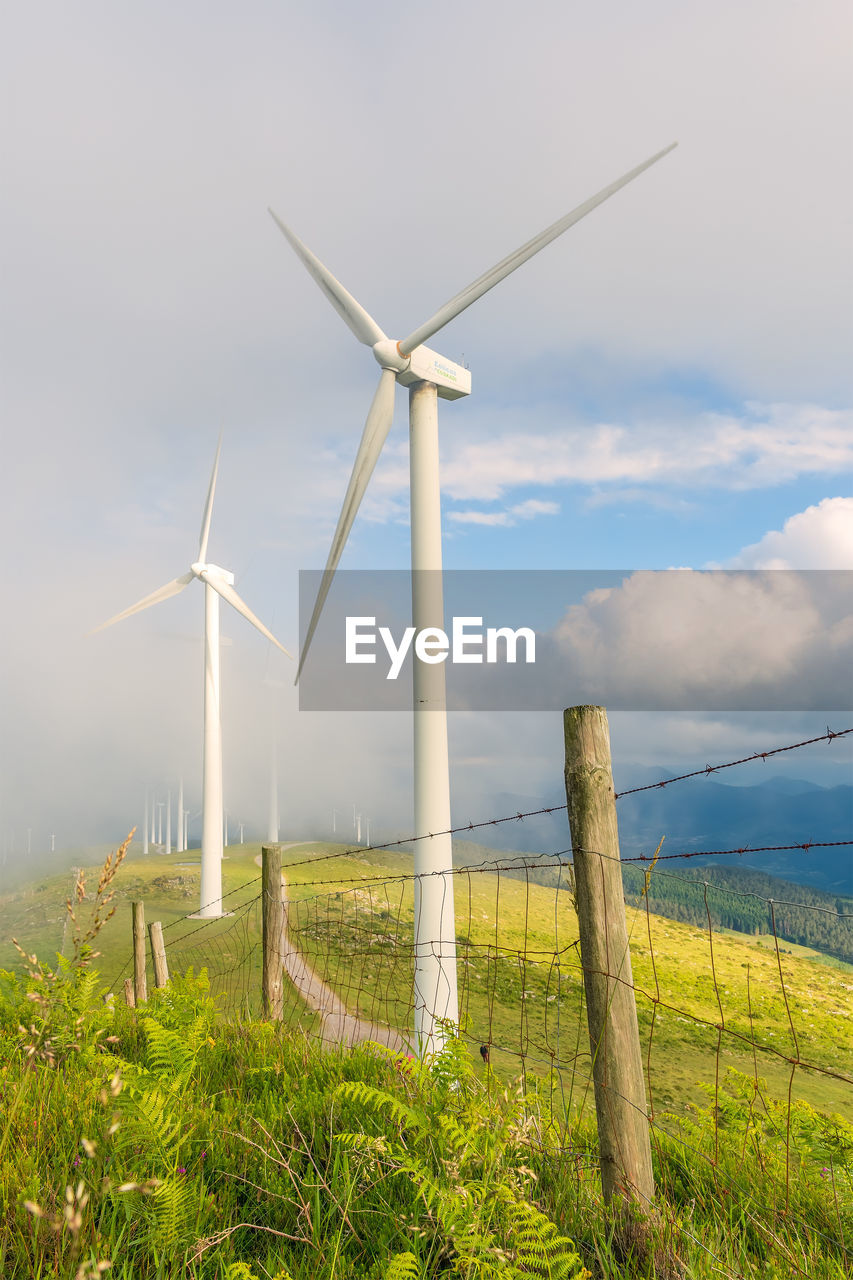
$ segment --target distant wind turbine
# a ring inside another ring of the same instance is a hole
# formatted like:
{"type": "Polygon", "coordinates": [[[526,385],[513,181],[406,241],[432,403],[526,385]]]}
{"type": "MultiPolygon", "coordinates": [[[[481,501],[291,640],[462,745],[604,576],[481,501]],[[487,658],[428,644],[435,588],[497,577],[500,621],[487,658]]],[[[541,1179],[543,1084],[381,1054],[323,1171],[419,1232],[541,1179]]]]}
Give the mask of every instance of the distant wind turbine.
{"type": "MultiPolygon", "coordinates": [[[[270,210],[271,216],[329,301],[359,341],[371,348],[382,372],[371,404],[316,601],[299,658],[298,680],[346,541],[392,422],[396,381],[409,388],[412,591],[412,621],[417,631],[444,626],[437,409],[437,398],[454,399],[471,393],[470,371],[422,345],[459,314],[578,221],[672,150],[673,143],[593,196],[499,262],[447,302],[432,317],[400,341],[390,340],[377,323],[294,233],[270,210]]],[[[432,1051],[444,1043],[439,1019],[458,1020],[451,838],[447,832],[451,826],[444,666],[413,663],[415,856],[415,1033],[421,1053],[432,1051]]]]}
{"type": "Polygon", "coordinates": [[[223,599],[288,656],[292,656],[245,604],[234,589],[234,574],[206,560],[215,488],[222,442],[219,438],[201,528],[198,556],[186,573],[152,593],[95,629],[99,631],[179,593],[196,577],[205,584],[204,677],[204,736],[200,916],[207,918],[222,916],[222,875],[221,868],[223,844],[222,756],[220,678],[219,597],[223,599]]]}
{"type": "Polygon", "coordinates": [[[177,851],[182,853],[185,849],[184,832],[184,804],[183,777],[180,775],[178,788],[177,829],[177,851]]]}

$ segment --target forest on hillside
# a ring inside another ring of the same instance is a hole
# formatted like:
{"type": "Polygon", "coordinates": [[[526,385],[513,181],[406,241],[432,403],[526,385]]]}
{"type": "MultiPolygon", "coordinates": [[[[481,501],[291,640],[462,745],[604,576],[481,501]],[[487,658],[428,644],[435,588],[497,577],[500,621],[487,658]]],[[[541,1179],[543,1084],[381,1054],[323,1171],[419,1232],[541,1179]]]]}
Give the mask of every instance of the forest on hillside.
{"type": "MultiPolygon", "coordinates": [[[[703,928],[725,928],[755,936],[775,933],[779,939],[805,946],[853,964],[853,900],[772,876],[752,868],[708,865],[681,867],[676,871],[625,864],[622,871],[626,904],[636,907],[648,906],[653,913],[703,928]]],[[[567,861],[551,865],[528,853],[500,853],[461,841],[456,860],[474,864],[499,857],[503,874],[552,887],[571,890],[573,884],[567,861]]]]}
{"type": "MultiPolygon", "coordinates": [[[[678,873],[656,871],[651,874],[647,891],[649,908],[657,914],[702,927],[725,928],[756,936],[775,933],[778,937],[853,963],[853,901],[815,889],[785,881],[750,868],[705,866],[680,869],[678,873]]],[[[636,907],[642,906],[646,873],[634,866],[624,866],[623,874],[626,902],[636,907]]]]}

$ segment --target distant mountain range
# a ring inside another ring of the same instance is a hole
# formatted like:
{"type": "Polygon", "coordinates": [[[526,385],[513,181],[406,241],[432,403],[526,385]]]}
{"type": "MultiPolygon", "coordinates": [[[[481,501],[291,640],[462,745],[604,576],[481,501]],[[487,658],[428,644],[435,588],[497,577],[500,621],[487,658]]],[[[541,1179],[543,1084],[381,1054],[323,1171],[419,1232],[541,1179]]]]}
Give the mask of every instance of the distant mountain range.
{"type": "MultiPolygon", "coordinates": [[[[741,865],[834,894],[853,896],[853,845],[773,852],[755,852],[758,847],[853,840],[853,784],[824,787],[804,780],[773,776],[751,786],[729,786],[708,775],[673,783],[670,787],[655,785],[676,775],[660,769],[635,769],[616,783],[626,789],[651,785],[652,789],[624,795],[617,802],[622,857],[653,852],[664,836],[663,854],[689,853],[692,857],[669,865],[693,866],[706,862],[741,865]],[[702,851],[742,849],[743,853],[703,859],[702,851]]],[[[565,812],[559,812],[481,829],[471,837],[496,848],[553,853],[571,846],[565,812]]],[[[565,805],[565,795],[556,791],[549,795],[526,795],[504,792],[490,799],[490,807],[495,816],[565,805]]]]}

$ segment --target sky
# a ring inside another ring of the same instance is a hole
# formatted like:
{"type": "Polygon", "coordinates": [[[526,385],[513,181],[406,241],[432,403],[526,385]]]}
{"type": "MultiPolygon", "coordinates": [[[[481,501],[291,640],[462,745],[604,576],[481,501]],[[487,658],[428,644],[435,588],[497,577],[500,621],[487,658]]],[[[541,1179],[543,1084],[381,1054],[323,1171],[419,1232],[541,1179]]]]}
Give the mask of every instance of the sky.
{"type": "MultiPolygon", "coordinates": [[[[677,3],[437,2],[427,6],[212,2],[137,6],[47,3],[7,7],[0,55],[2,324],[4,621],[0,643],[0,847],[19,859],[24,848],[119,840],[140,818],[145,787],[167,788],[183,774],[192,809],[200,806],[202,593],[196,582],[177,598],[92,637],[93,627],[190,567],[219,431],[224,438],[209,553],[235,574],[238,592],[292,652],[298,645],[298,571],[322,568],[377,375],[374,361],[345,328],[267,215],[272,206],[391,335],[406,334],[479,273],[595,191],[676,139],[678,148],[445,328],[431,345],[472,369],[472,396],[440,407],[444,557],[447,569],[853,568],[853,413],[849,352],[853,328],[851,15],[843,0],[677,3]]],[[[326,829],[332,810],[370,813],[376,830],[404,830],[411,803],[411,720],[404,714],[299,712],[291,664],[239,618],[222,616],[225,797],[232,818],[260,835],[265,823],[271,709],[278,727],[282,833],[326,829]]],[[[461,714],[450,721],[454,819],[477,820],[495,795],[552,793],[562,775],[560,707],[551,714],[461,714]]],[[[616,765],[682,766],[729,758],[824,731],[826,713],[613,713],[616,765]]],[[[399,391],[394,426],[341,564],[349,569],[404,569],[409,562],[407,402],[399,391]]],[[[850,776],[850,749],[836,742],[832,753],[779,764],[828,784],[850,776]]],[[[837,620],[836,660],[851,637],[849,618],[837,620]]]]}

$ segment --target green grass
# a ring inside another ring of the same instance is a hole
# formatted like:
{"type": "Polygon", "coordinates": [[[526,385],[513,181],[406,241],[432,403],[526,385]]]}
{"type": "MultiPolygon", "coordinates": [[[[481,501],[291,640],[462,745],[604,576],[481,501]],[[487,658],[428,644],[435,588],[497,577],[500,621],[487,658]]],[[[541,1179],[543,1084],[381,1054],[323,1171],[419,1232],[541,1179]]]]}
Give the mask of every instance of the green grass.
{"type": "MultiPolygon", "coordinates": [[[[730,1067],[766,1078],[771,1097],[787,1099],[793,1059],[853,1076],[853,1031],[848,974],[789,944],[779,952],[715,932],[712,951],[707,931],[628,908],[628,919],[641,1037],[647,1059],[649,1092],[656,1108],[676,1108],[699,1100],[697,1084],[713,1084],[730,1067]]],[[[493,1067],[514,1075],[524,1066],[537,1073],[571,1059],[585,1047],[586,1029],[576,921],[570,894],[485,871],[455,876],[461,1014],[471,1044],[490,1043],[493,1067]]],[[[294,937],[348,1006],[366,1016],[406,1026],[410,1020],[413,895],[409,882],[335,887],[301,881],[354,876],[350,860],[290,868],[287,873],[294,937]]],[[[794,1096],[853,1118],[850,1084],[799,1066],[794,1070],[794,1096]]]]}
{"type": "Polygon", "coordinates": [[[787,1162],[780,1158],[774,1131],[781,1117],[743,1080],[732,1076],[721,1091],[717,1109],[695,1113],[676,1140],[660,1136],[654,1144],[657,1208],[646,1222],[635,1221],[602,1204],[595,1162],[595,1134],[587,1120],[554,1114],[542,1089],[504,1091],[494,1074],[477,1072],[461,1044],[424,1068],[413,1060],[370,1049],[322,1053],[304,1038],[265,1023],[222,1023],[197,979],[154,994],[146,1010],[105,1009],[84,968],[35,984],[49,995],[35,1007],[35,1032],[15,1031],[23,991],[4,987],[0,1000],[3,1117],[0,1123],[0,1272],[6,1280],[89,1280],[99,1260],[124,1280],[262,1280],[394,1280],[398,1277],[565,1277],[742,1277],[757,1280],[803,1275],[813,1280],[843,1280],[849,1260],[843,1241],[853,1225],[853,1127],[828,1128],[809,1107],[797,1110],[787,1162]],[[53,1060],[45,1058],[48,1028],[53,1060]]]}
{"type": "MultiPolygon", "coordinates": [[[[851,1047],[844,995],[848,974],[787,952],[778,956],[734,937],[714,937],[712,981],[708,938],[692,927],[629,911],[641,1026],[655,1111],[652,1136],[657,1194],[653,1216],[637,1221],[602,1204],[596,1167],[595,1131],[582,1056],[574,1080],[569,1063],[586,1038],[571,895],[486,872],[456,877],[461,989],[467,1031],[430,1065],[371,1049],[334,1053],[317,1048],[315,1019],[291,992],[282,1025],[255,1021],[256,847],[230,851],[224,871],[233,917],[207,924],[182,919],[196,886],[176,882],[178,858],[129,856],[103,891],[115,893],[116,912],[93,940],[104,975],[120,981],[129,949],[129,901],[140,896],[165,925],[174,981],[137,1010],[105,1004],[86,944],[56,968],[30,962],[31,977],[0,975],[0,1275],[91,1280],[100,1261],[124,1278],[397,1280],[401,1277],[643,1277],[732,1275],[767,1280],[797,1275],[833,1280],[847,1275],[853,1210],[853,1126],[840,1114],[847,1104],[840,1081],[783,1061],[792,1054],[780,970],[802,1057],[836,1070],[850,1069],[851,1047]],[[218,1013],[206,979],[174,977],[178,960],[198,953],[217,960],[218,1013]],[[745,1054],[737,1031],[780,1051],[745,1054]],[[478,1040],[492,1044],[491,1067],[475,1053],[478,1040]]],[[[409,1016],[412,906],[409,857],[400,851],[342,857],[334,847],[314,846],[286,852],[292,933],[353,1010],[405,1024],[409,1016]]],[[[69,889],[67,876],[2,904],[24,924],[58,932],[50,894],[69,889]]],[[[77,903],[79,922],[96,904],[77,903]]]]}
{"type": "MultiPolygon", "coordinates": [[[[778,953],[763,939],[715,931],[712,954],[707,931],[627,908],[648,1092],[656,1114],[703,1101],[700,1085],[714,1085],[730,1067],[766,1080],[770,1098],[794,1097],[853,1120],[851,1085],[821,1073],[823,1067],[853,1077],[853,1025],[850,970],[788,942],[778,953]],[[819,1069],[793,1068],[791,1058],[819,1069]]],[[[526,1071],[550,1079],[566,1098],[585,1090],[589,1058],[575,915],[570,894],[485,870],[455,875],[460,997],[465,1037],[477,1062],[479,1044],[490,1044],[492,1068],[505,1080],[526,1071]],[[577,1053],[579,1080],[571,1081],[577,1053]],[[556,1078],[551,1067],[565,1067],[556,1078]]],[[[406,1031],[411,1024],[413,901],[411,853],[401,850],[364,850],[346,857],[342,846],[319,843],[284,850],[292,938],[351,1011],[406,1031]]],[[[198,901],[197,867],[198,850],[166,858],[132,847],[116,878],[116,913],[99,935],[98,971],[121,999],[121,977],[131,973],[130,901],[143,899],[148,920],[162,920],[172,972],[207,966],[220,1007],[248,1017],[260,1014],[260,913],[254,902],[260,890],[259,845],[231,846],[223,865],[223,891],[234,916],[207,923],[183,919],[198,901]]],[[[71,876],[49,879],[0,901],[0,968],[19,960],[8,941],[13,935],[43,958],[51,959],[62,939],[63,900],[71,890],[71,876]]],[[[319,1022],[287,983],[284,1023],[316,1034],[319,1022]]]]}

